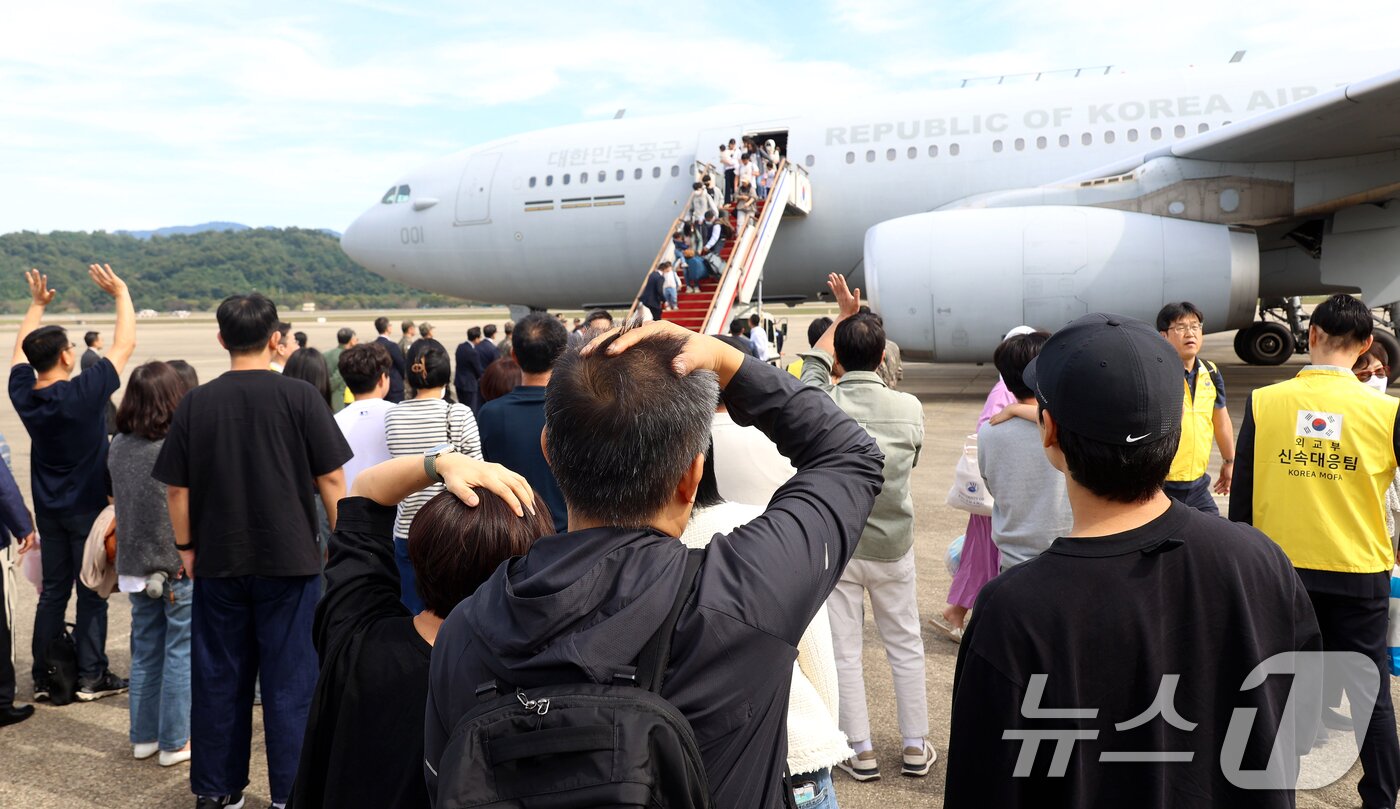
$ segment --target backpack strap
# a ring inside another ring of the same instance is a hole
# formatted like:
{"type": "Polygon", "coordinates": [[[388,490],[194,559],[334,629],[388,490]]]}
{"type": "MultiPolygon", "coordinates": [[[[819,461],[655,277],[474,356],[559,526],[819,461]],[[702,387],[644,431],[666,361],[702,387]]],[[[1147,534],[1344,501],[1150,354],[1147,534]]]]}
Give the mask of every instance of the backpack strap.
{"type": "Polygon", "coordinates": [[[676,595],[668,615],[640,653],[636,671],[636,681],[639,686],[658,694],[662,686],[674,632],[681,610],[694,588],[700,566],[705,556],[705,549],[689,549],[687,553],[683,575],[676,595]]]}

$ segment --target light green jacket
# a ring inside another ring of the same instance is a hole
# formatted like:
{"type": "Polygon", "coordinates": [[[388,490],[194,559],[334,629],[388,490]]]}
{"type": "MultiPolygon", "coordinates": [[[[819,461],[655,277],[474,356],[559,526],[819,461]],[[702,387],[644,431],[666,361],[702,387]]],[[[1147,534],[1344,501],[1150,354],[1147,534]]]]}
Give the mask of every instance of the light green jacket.
{"type": "Polygon", "coordinates": [[[802,354],[801,380],[806,384],[821,388],[877,442],[885,457],[883,488],[876,500],[854,555],[856,559],[891,562],[901,559],[912,547],[914,515],[910,479],[922,448],[924,432],[922,403],[912,395],[889,389],[877,373],[862,371],[847,372],[835,386],[831,382],[832,357],[823,351],[813,350],[802,354]]]}

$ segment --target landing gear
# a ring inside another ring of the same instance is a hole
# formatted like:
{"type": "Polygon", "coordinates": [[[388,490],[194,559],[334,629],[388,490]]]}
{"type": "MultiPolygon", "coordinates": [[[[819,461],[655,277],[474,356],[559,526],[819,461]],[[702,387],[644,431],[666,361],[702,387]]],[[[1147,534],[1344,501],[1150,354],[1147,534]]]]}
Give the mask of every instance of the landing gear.
{"type": "Polygon", "coordinates": [[[1237,335],[1235,347],[1237,355],[1248,364],[1271,366],[1283,364],[1296,352],[1293,336],[1287,326],[1281,323],[1270,321],[1258,321],[1237,335]]]}
{"type": "Polygon", "coordinates": [[[1306,315],[1301,312],[1301,299],[1297,297],[1261,302],[1260,313],[1261,319],[1236,334],[1234,345],[1237,356],[1246,363],[1254,365],[1275,366],[1283,364],[1297,352],[1306,351],[1307,341],[1306,315]]]}

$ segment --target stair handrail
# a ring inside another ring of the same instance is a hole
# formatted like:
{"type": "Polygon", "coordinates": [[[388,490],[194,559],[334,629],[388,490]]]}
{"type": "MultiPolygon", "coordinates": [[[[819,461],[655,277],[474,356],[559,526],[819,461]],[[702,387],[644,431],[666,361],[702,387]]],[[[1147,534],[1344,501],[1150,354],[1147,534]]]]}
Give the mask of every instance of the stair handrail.
{"type": "MultiPolygon", "coordinates": [[[[771,192],[765,202],[764,210],[760,216],[748,218],[743,229],[735,233],[735,249],[731,254],[714,295],[701,325],[702,332],[709,322],[721,298],[720,292],[722,292],[731,271],[737,267],[742,269],[750,250],[746,250],[743,256],[739,256],[738,249],[743,243],[744,235],[755,230],[775,206],[768,203],[775,198],[771,192]]],[[[775,177],[781,176],[782,172],[786,170],[788,162],[784,157],[779,163],[775,177]]],[[[731,298],[737,297],[738,291],[736,287],[731,298]]],[[[785,200],[781,207],[786,208],[785,200]]],[[[739,283],[743,280],[740,276],[739,283]]]]}
{"type": "Polygon", "coordinates": [[[673,236],[689,211],[691,202],[694,198],[696,193],[704,193],[703,191],[697,192],[692,190],[681,209],[666,231],[663,244],[646,270],[633,303],[629,310],[623,323],[631,323],[640,305],[640,295],[644,292],[647,281],[653,270],[662,262],[666,252],[674,249],[673,242],[673,236]]]}

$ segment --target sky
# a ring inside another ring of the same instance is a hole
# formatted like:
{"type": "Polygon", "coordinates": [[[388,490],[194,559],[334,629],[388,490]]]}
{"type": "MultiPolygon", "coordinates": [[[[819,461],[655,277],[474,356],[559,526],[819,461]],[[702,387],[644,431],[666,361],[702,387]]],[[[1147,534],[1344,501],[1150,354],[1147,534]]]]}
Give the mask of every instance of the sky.
{"type": "Polygon", "coordinates": [[[384,0],[189,3],[160,0],[79,0],[69,3],[10,3],[0,15],[0,187],[0,232],[141,229],[219,220],[258,226],[343,228],[405,170],[477,143],[532,129],[609,118],[622,107],[630,118],[727,105],[832,106],[885,93],[957,87],[962,79],[1082,66],[1113,65],[1133,71],[1225,62],[1240,48],[1251,58],[1325,59],[1359,51],[1394,52],[1400,69],[1400,4],[1392,0],[1274,0],[1267,4],[1206,0],[1118,0],[828,0],[659,4],[635,0],[578,2],[391,2],[384,0]]]}

